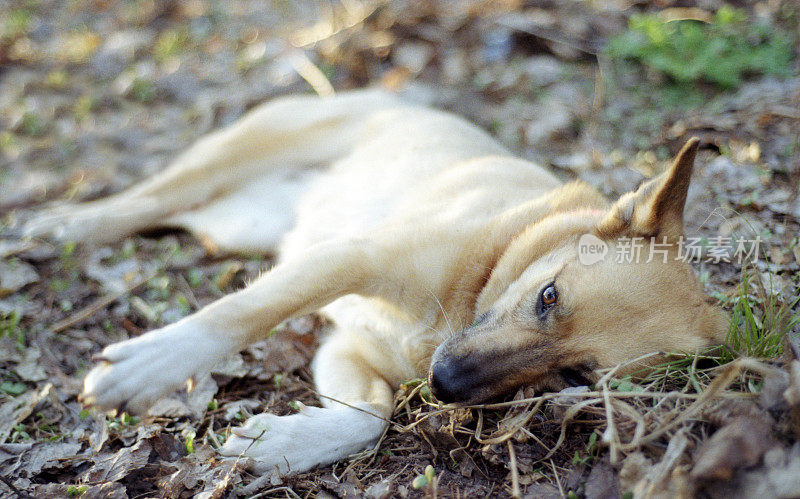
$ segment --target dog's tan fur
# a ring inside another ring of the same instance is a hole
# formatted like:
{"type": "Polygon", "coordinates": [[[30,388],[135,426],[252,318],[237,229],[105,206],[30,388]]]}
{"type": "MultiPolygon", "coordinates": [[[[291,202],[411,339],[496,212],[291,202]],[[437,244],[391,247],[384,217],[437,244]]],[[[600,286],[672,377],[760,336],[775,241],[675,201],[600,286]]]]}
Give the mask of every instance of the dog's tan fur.
{"type": "Polygon", "coordinates": [[[112,241],[136,231],[162,226],[185,227],[219,251],[279,252],[279,264],[245,289],[222,299],[175,324],[106,348],[85,381],[83,400],[98,407],[145,411],[155,400],[258,339],[287,318],[321,309],[336,325],[317,353],[312,367],[324,408],[306,408],[299,414],[281,418],[265,415],[254,417],[227,441],[223,454],[247,453],[261,469],[301,470],[339,459],[376,441],[392,413],[392,392],[403,380],[431,375],[432,386],[443,399],[480,401],[523,384],[556,387],[565,385],[564,368],[590,377],[593,369],[613,366],[652,351],[691,351],[724,341],[725,315],[709,304],[690,266],[674,258],[621,264],[610,257],[592,266],[578,263],[578,237],[591,233],[608,242],[613,256],[619,236],[665,237],[673,255],[682,229],[682,215],[697,142],[689,142],[668,172],[610,205],[595,189],[581,182],[562,184],[540,166],[514,158],[484,132],[449,114],[408,105],[380,92],[363,90],[324,100],[308,97],[280,99],[256,109],[233,126],[200,141],[161,174],[112,198],[45,214],[28,224],[29,233],[96,242],[112,241]],[[542,288],[553,281],[559,299],[545,317],[535,311],[542,288]],[[271,196],[301,200],[292,206],[267,206],[271,196]],[[326,170],[307,174],[321,164],[326,170]]]}

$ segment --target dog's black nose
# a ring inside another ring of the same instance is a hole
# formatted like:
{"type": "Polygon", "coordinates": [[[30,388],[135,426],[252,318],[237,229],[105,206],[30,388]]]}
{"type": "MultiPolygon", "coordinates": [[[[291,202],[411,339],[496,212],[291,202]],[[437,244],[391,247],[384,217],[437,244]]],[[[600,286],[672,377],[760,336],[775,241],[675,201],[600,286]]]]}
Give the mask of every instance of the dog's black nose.
{"type": "Polygon", "coordinates": [[[469,399],[471,395],[471,387],[470,376],[461,369],[457,363],[447,360],[442,360],[433,364],[430,371],[429,382],[430,388],[435,397],[439,400],[446,403],[465,401],[469,399]]]}

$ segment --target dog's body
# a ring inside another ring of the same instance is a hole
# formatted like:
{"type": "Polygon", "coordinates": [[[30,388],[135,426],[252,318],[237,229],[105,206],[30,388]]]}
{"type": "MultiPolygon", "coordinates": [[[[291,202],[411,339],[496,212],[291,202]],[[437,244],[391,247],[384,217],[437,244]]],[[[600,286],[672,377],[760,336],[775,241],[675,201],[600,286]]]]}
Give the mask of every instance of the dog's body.
{"type": "Polygon", "coordinates": [[[564,184],[535,164],[515,158],[483,131],[449,114],[404,104],[382,92],[362,91],[323,100],[311,97],[286,98],[261,106],[233,126],[202,140],[161,174],[112,198],[45,215],[28,224],[31,235],[51,234],[78,241],[112,241],[139,230],[162,226],[184,226],[217,250],[280,254],[279,263],[253,284],[172,325],[106,348],[85,382],[83,401],[99,407],[142,411],[160,397],[260,338],[288,317],[320,310],[334,322],[332,333],[316,353],[312,368],[324,408],[306,408],[292,416],[256,415],[230,437],[221,452],[252,457],[260,470],[300,471],[337,460],[375,443],[392,415],[393,390],[404,380],[429,376],[434,392],[445,401],[478,401],[525,383],[562,387],[569,374],[591,376],[592,369],[612,366],[652,351],[695,350],[724,340],[725,318],[706,302],[689,265],[676,260],[619,264],[607,259],[589,267],[576,262],[579,236],[593,233],[615,248],[614,237],[636,234],[668,237],[674,254],[695,148],[686,147],[670,172],[612,205],[585,183],[564,184]]]}

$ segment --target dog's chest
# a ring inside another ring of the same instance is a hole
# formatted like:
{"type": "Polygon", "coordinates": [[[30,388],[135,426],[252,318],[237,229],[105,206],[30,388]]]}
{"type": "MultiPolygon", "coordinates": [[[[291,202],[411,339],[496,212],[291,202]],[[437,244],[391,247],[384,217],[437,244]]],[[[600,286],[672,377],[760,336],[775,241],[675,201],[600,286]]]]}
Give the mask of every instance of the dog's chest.
{"type": "Polygon", "coordinates": [[[418,317],[412,317],[387,302],[355,295],[346,295],[325,307],[320,311],[334,322],[334,330],[330,333],[339,336],[346,336],[351,344],[359,345],[359,352],[374,366],[380,369],[383,376],[395,387],[407,380],[426,377],[433,351],[450,333],[446,330],[438,330],[434,327],[439,317],[439,309],[432,306],[418,317]]]}

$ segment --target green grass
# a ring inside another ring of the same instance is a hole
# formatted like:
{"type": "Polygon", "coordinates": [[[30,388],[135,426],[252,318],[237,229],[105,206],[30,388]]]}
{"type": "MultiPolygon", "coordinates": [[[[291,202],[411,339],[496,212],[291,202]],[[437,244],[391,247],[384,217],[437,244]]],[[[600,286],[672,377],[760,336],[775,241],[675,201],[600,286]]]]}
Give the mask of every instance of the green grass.
{"type": "Polygon", "coordinates": [[[132,99],[141,103],[151,103],[156,97],[156,90],[151,81],[140,78],[135,78],[130,89],[129,94],[132,99]]]}
{"type": "MultiPolygon", "coordinates": [[[[646,390],[667,391],[678,389],[691,389],[697,393],[701,393],[715,375],[717,367],[740,357],[750,357],[762,359],[773,359],[781,356],[788,341],[788,336],[800,322],[800,295],[788,302],[755,284],[747,269],[743,269],[741,282],[735,295],[731,297],[716,294],[722,305],[729,309],[730,319],[729,330],[724,348],[715,347],[706,351],[688,354],[672,353],[665,361],[610,381],[610,388],[623,392],[633,392],[646,390]]],[[[749,387],[754,391],[756,387],[749,387]]]]}
{"type": "Polygon", "coordinates": [[[26,34],[29,30],[34,16],[32,10],[21,8],[16,8],[8,12],[5,18],[0,24],[0,39],[11,39],[26,34]]]}
{"type": "Polygon", "coordinates": [[[21,316],[16,310],[6,314],[0,314],[0,337],[4,337],[7,336],[15,339],[20,348],[24,348],[25,344],[25,333],[19,325],[20,324],[21,316]]]}
{"type": "Polygon", "coordinates": [[[794,47],[793,36],[787,31],[751,22],[743,11],[724,6],[718,10],[710,23],[689,19],[666,21],[655,14],[641,14],[630,17],[628,30],[608,41],[605,52],[608,58],[630,60],[650,68],[666,76],[676,88],[701,82],[707,82],[722,88],[731,88],[739,86],[747,75],[760,74],[787,77],[791,75],[794,47]]]}
{"type": "Polygon", "coordinates": [[[181,28],[179,29],[169,29],[160,33],[153,48],[153,55],[158,62],[162,63],[177,55],[185,49],[189,40],[188,30],[181,28]]]}
{"type": "Polygon", "coordinates": [[[800,296],[795,297],[791,302],[787,303],[774,294],[768,293],[761,287],[755,290],[750,277],[745,268],[742,273],[742,281],[737,295],[729,300],[732,305],[730,329],[727,340],[728,347],[734,351],[722,356],[729,361],[734,355],[762,358],[772,358],[781,355],[784,346],[788,340],[787,336],[794,327],[800,324],[800,312],[797,308],[800,296]]]}

